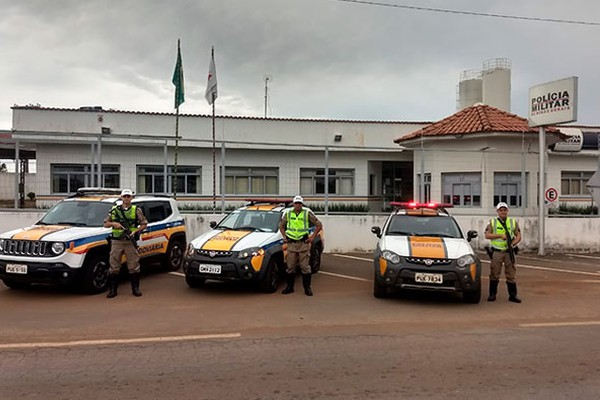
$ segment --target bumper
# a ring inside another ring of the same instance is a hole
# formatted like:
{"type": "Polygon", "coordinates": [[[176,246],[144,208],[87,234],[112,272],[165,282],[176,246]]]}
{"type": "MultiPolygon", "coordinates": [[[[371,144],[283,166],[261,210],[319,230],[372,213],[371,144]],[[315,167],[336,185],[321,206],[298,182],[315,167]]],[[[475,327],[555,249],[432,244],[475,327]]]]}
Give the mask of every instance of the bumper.
{"type": "Polygon", "coordinates": [[[259,281],[264,277],[263,268],[256,272],[250,263],[250,259],[218,258],[211,258],[197,257],[191,258],[185,257],[183,264],[183,268],[186,275],[192,278],[198,278],[225,281],[259,281]],[[212,273],[200,272],[200,264],[201,265],[220,266],[221,273],[212,273]]]}
{"type": "Polygon", "coordinates": [[[395,287],[400,289],[434,291],[455,292],[472,291],[477,290],[481,284],[481,264],[476,262],[473,275],[470,267],[464,268],[458,268],[454,262],[450,265],[446,267],[421,267],[417,265],[407,264],[389,264],[383,276],[380,273],[379,265],[376,263],[375,269],[376,271],[375,277],[380,285],[388,287],[395,287]],[[436,275],[436,279],[441,277],[441,282],[437,283],[431,282],[419,282],[416,278],[419,273],[436,275]]]}
{"type": "Polygon", "coordinates": [[[72,268],[62,263],[35,263],[13,262],[0,261],[0,279],[8,279],[15,282],[38,283],[61,284],[70,284],[77,280],[79,276],[80,270],[72,268]],[[7,264],[17,264],[22,266],[27,265],[27,273],[14,273],[5,271],[7,264]]]}

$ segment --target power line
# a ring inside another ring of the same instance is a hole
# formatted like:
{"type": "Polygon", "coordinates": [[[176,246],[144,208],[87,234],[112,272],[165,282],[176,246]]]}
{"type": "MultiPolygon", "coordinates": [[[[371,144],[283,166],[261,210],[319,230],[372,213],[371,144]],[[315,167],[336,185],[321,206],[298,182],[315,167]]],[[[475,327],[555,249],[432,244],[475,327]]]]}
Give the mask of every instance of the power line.
{"type": "Polygon", "coordinates": [[[387,7],[413,10],[455,14],[487,17],[508,19],[530,21],[542,22],[559,23],[577,25],[600,26],[600,22],[594,22],[571,20],[547,18],[509,15],[501,14],[466,11],[413,6],[394,4],[376,2],[372,1],[356,0],[333,0],[335,1],[347,3],[355,3],[363,5],[387,7]]]}

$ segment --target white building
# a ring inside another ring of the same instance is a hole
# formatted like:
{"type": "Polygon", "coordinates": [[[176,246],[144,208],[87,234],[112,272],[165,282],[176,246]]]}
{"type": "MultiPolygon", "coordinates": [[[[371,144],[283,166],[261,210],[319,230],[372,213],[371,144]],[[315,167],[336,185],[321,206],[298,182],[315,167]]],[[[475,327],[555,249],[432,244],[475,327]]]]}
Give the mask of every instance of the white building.
{"type": "MultiPolygon", "coordinates": [[[[215,197],[213,197],[213,147],[211,117],[204,115],[180,115],[177,160],[177,198],[183,205],[191,204],[211,210],[214,202],[219,210],[223,194],[224,204],[236,206],[249,197],[273,197],[288,199],[300,192],[313,206],[327,203],[332,211],[337,204],[362,204],[377,213],[390,201],[407,201],[419,198],[421,169],[425,175],[425,198],[455,204],[457,214],[489,215],[498,201],[506,201],[523,215],[535,215],[538,203],[537,196],[538,146],[537,129],[529,129],[526,119],[492,107],[479,104],[464,109],[438,122],[319,120],[217,116],[215,127],[215,197]],[[220,176],[224,164],[225,174],[220,176]]],[[[97,107],[66,109],[14,106],[10,141],[35,148],[37,163],[36,181],[33,185],[39,204],[50,204],[84,186],[131,187],[138,193],[172,193],[175,159],[175,116],[171,114],[107,110],[97,107]]],[[[589,205],[592,199],[584,185],[598,167],[598,146],[583,146],[584,134],[595,135],[600,129],[593,127],[578,127],[581,134],[580,146],[565,152],[549,150],[546,186],[558,189],[558,202],[574,201],[589,205]]],[[[573,137],[550,127],[548,144],[573,137]]],[[[573,127],[564,130],[573,136],[573,127]]]]}

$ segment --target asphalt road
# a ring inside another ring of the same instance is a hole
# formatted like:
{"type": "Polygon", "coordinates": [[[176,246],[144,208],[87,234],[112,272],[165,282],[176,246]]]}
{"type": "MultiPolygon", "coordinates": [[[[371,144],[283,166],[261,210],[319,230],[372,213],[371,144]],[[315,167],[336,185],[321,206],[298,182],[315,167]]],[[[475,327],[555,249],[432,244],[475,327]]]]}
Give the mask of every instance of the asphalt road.
{"type": "Polygon", "coordinates": [[[101,295],[84,297],[58,288],[38,287],[25,291],[13,291],[0,285],[0,399],[123,399],[301,399],[407,399],[487,398],[492,399],[597,399],[600,392],[600,255],[552,255],[542,258],[532,255],[519,256],[518,279],[522,304],[509,303],[503,286],[496,303],[463,304],[459,296],[425,293],[399,295],[382,300],[372,297],[372,263],[368,254],[339,255],[325,254],[322,271],[313,278],[315,297],[305,297],[299,286],[293,295],[261,294],[237,284],[210,283],[201,290],[189,289],[180,275],[149,271],[142,279],[143,298],[132,297],[125,281],[117,298],[110,300],[101,295]]]}

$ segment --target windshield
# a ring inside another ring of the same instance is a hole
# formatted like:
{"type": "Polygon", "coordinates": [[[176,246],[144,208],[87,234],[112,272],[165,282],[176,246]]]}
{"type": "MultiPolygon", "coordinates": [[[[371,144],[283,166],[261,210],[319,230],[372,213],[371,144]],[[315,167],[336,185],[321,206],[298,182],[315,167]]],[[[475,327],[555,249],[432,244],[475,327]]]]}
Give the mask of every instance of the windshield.
{"type": "Polygon", "coordinates": [[[101,227],[113,204],[112,203],[93,201],[64,201],[57,204],[47,212],[43,218],[37,223],[45,225],[68,225],[94,227],[101,227]]]}
{"type": "Polygon", "coordinates": [[[217,225],[217,229],[253,230],[256,230],[264,232],[276,232],[281,218],[281,213],[277,212],[254,210],[241,210],[231,213],[226,217],[217,225]]]}
{"type": "Polygon", "coordinates": [[[394,215],[387,227],[387,235],[394,235],[421,236],[457,238],[462,238],[461,232],[457,224],[452,217],[444,216],[423,216],[401,215],[394,215]]]}

